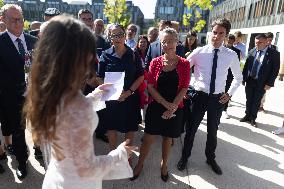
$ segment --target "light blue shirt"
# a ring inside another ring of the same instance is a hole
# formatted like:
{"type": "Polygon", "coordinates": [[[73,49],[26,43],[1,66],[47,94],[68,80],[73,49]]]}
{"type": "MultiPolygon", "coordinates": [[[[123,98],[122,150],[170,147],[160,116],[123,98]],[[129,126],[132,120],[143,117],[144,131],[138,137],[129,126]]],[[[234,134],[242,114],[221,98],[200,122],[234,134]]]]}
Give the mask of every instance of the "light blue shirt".
{"type": "Polygon", "coordinates": [[[246,45],[243,43],[238,43],[235,45],[233,46],[241,51],[241,59],[244,59],[246,56],[246,45]]]}
{"type": "Polygon", "coordinates": [[[128,46],[132,49],[135,49],[137,42],[133,39],[127,39],[129,40],[125,40],[127,41],[125,42],[127,46],[128,46]]]}

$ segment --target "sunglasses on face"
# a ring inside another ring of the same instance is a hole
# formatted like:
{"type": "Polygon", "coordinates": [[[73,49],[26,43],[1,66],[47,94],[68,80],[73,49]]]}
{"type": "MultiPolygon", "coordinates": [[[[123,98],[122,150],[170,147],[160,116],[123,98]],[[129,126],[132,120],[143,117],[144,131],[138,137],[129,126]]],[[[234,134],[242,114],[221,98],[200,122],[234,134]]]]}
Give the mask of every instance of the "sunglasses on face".
{"type": "Polygon", "coordinates": [[[113,39],[120,39],[124,37],[126,35],[123,33],[120,33],[116,34],[111,34],[110,38],[113,39]]]}

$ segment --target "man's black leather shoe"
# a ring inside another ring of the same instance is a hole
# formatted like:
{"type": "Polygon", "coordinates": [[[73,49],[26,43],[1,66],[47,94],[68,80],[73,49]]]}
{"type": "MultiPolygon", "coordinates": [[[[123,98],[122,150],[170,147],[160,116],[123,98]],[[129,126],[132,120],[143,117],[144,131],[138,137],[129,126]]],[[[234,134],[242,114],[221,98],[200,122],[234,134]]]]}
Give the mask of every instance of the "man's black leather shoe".
{"type": "Polygon", "coordinates": [[[27,169],[26,164],[24,165],[19,165],[16,171],[16,174],[19,180],[23,180],[27,175],[27,169]]]}
{"type": "Polygon", "coordinates": [[[246,116],[245,116],[239,120],[241,121],[239,122],[247,122],[251,120],[246,116]]]}
{"type": "Polygon", "coordinates": [[[180,171],[182,171],[186,168],[187,162],[187,160],[186,160],[182,158],[181,158],[178,163],[177,165],[177,169],[180,171]]]}
{"type": "Polygon", "coordinates": [[[212,169],[216,174],[221,175],[222,175],[222,171],[220,167],[216,162],[215,160],[207,160],[206,163],[211,166],[212,169]]]}
{"type": "Polygon", "coordinates": [[[250,120],[250,124],[255,127],[257,127],[256,121],[254,120],[250,120]]]}
{"type": "Polygon", "coordinates": [[[104,134],[96,134],[96,138],[101,140],[106,143],[109,143],[108,137],[104,134]]]}

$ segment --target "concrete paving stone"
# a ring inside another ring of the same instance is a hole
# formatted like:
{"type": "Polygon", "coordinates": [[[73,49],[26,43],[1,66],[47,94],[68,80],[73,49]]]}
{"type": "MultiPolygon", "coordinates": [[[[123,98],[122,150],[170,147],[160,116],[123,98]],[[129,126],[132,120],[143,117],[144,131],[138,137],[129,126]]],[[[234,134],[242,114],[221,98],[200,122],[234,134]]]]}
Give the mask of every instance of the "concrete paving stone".
{"type": "MultiPolygon", "coordinates": [[[[184,133],[180,138],[176,139],[170,157],[168,167],[170,178],[168,182],[164,183],[160,177],[161,137],[157,136],[145,163],[143,170],[139,178],[131,183],[130,179],[107,181],[103,181],[103,188],[108,189],[184,189],[192,188],[201,189],[212,189],[216,188],[225,189],[279,189],[284,188],[284,135],[274,135],[270,132],[281,126],[284,118],[284,82],[276,81],[275,87],[267,92],[266,101],[264,107],[267,112],[259,112],[257,120],[258,128],[253,127],[246,123],[238,122],[244,116],[245,106],[245,95],[243,86],[242,85],[232,97],[231,106],[227,109],[231,119],[221,118],[221,122],[218,133],[218,144],[216,152],[216,160],[224,171],[222,176],[216,175],[206,163],[205,153],[206,135],[206,115],[204,118],[196,135],[191,157],[187,166],[187,170],[181,172],[177,170],[176,164],[180,158],[184,133]]],[[[30,152],[28,167],[28,177],[22,182],[17,179],[15,173],[16,164],[15,158],[9,156],[7,161],[0,161],[1,165],[6,169],[6,173],[0,175],[0,189],[40,189],[44,176],[44,169],[40,164],[33,156],[32,142],[30,133],[26,131],[27,141],[30,152]]],[[[108,145],[94,138],[96,155],[108,153],[108,145]]],[[[135,138],[134,145],[140,146],[141,142],[140,140],[143,135],[143,128],[141,127],[135,138]]],[[[133,156],[133,168],[139,157],[133,156]]],[[[123,135],[120,135],[119,141],[123,141],[123,135]]]]}

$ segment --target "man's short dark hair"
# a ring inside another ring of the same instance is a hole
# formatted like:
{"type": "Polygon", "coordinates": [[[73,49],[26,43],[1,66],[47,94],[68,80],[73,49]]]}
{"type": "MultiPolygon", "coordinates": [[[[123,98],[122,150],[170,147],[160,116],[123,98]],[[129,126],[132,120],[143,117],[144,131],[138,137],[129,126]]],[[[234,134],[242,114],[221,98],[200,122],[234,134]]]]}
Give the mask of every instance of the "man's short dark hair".
{"type": "Polygon", "coordinates": [[[234,40],[235,42],[236,39],[234,35],[233,34],[229,34],[228,37],[229,40],[234,40]]]}
{"type": "Polygon", "coordinates": [[[272,32],[268,32],[265,34],[267,38],[272,38],[273,39],[274,38],[274,34],[272,32]]]}
{"type": "Polygon", "coordinates": [[[224,27],[226,30],[226,34],[227,34],[229,33],[231,28],[231,24],[230,21],[225,18],[220,18],[218,19],[213,21],[211,25],[211,29],[213,29],[216,25],[224,27]]]}
{"type": "Polygon", "coordinates": [[[78,18],[80,18],[81,14],[91,14],[93,19],[93,13],[87,9],[80,9],[78,13],[78,18]]]}
{"type": "Polygon", "coordinates": [[[261,33],[261,34],[256,35],[255,39],[267,39],[267,36],[265,34],[261,33]]]}
{"type": "Polygon", "coordinates": [[[135,24],[131,24],[127,26],[127,29],[132,28],[133,29],[135,33],[137,33],[137,29],[138,30],[136,25],[135,24]]]}

